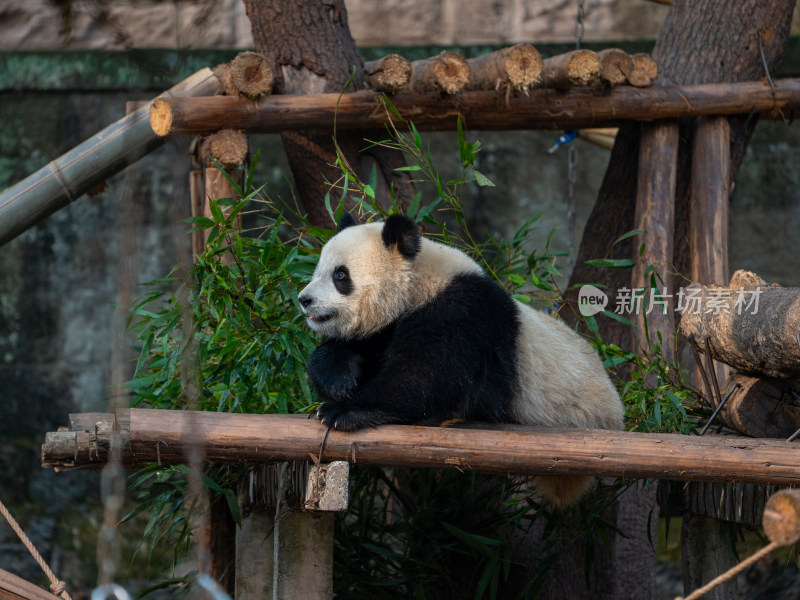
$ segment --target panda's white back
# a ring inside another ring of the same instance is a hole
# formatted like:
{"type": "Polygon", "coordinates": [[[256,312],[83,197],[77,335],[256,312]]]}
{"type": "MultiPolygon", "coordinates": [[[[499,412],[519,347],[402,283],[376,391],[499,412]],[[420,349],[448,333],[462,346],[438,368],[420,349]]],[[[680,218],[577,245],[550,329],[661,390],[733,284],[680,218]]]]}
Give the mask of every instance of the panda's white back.
{"type": "Polygon", "coordinates": [[[517,397],[514,403],[514,418],[521,423],[554,426],[588,427],[612,429],[621,429],[623,425],[623,407],[617,392],[599,358],[588,342],[557,318],[518,302],[520,320],[520,329],[518,338],[517,397]]]}

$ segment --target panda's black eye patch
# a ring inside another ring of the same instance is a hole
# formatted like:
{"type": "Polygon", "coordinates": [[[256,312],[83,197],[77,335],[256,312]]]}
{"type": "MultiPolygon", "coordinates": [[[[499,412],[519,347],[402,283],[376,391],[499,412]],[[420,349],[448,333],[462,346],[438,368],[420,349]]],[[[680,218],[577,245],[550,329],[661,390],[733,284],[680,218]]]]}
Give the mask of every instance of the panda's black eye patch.
{"type": "Polygon", "coordinates": [[[338,292],[344,295],[349,295],[354,290],[354,285],[350,277],[349,271],[346,266],[341,265],[335,268],[333,272],[333,279],[334,285],[338,292]]]}

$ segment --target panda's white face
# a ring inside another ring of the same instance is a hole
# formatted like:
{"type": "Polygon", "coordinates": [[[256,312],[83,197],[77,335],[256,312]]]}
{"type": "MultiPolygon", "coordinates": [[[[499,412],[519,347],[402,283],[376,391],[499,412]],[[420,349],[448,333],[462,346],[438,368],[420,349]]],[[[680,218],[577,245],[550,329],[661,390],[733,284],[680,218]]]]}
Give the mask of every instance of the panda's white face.
{"type": "Polygon", "coordinates": [[[361,338],[375,333],[395,320],[407,310],[410,295],[412,259],[402,255],[395,246],[387,246],[381,237],[383,223],[373,223],[365,225],[350,226],[339,232],[323,247],[319,261],[311,281],[298,296],[309,326],[315,331],[337,338],[361,338]]]}

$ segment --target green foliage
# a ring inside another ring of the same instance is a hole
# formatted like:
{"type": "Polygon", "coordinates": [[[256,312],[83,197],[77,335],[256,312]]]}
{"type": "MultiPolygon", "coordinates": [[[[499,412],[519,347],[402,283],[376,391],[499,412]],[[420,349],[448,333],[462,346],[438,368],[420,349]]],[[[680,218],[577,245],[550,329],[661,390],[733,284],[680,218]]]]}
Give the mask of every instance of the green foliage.
{"type": "Polygon", "coordinates": [[[198,229],[209,230],[207,246],[191,267],[188,278],[182,278],[178,269],[164,279],[149,283],[155,288],[132,306],[133,329],[142,343],[135,377],[128,385],[132,392],[134,406],[145,404],[155,408],[190,408],[215,411],[256,413],[308,411],[314,402],[305,374],[307,358],[318,342],[305,325],[296,295],[309,279],[315,265],[319,246],[331,233],[309,229],[304,236],[285,243],[279,235],[287,224],[279,214],[270,217],[270,223],[253,237],[238,234],[235,226],[245,208],[258,198],[259,190],[247,189],[239,199],[211,201],[211,217],[194,217],[188,220],[198,229]]]}

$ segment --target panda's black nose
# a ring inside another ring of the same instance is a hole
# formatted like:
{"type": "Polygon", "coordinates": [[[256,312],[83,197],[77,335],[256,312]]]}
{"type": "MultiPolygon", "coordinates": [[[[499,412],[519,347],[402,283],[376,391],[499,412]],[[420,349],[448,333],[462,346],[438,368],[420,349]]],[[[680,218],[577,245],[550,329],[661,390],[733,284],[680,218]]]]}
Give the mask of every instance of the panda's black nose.
{"type": "Polygon", "coordinates": [[[298,299],[302,307],[306,308],[312,303],[313,299],[308,296],[301,293],[302,294],[298,295],[298,299]]]}

